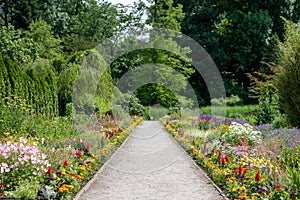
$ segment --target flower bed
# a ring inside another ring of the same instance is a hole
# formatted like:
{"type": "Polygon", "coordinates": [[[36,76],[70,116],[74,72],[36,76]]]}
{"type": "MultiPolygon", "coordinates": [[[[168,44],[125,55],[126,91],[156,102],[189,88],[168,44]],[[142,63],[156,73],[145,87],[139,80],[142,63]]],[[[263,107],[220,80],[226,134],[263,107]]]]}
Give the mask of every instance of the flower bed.
{"type": "MultiPolygon", "coordinates": [[[[270,137],[264,132],[256,129],[248,123],[238,123],[238,120],[231,120],[229,124],[227,119],[218,126],[214,126],[213,130],[199,132],[205,135],[207,132],[215,136],[202,137],[200,133],[195,135],[189,131],[181,127],[182,122],[174,122],[161,119],[166,128],[184,149],[192,156],[196,163],[200,165],[212,179],[226,194],[231,199],[295,199],[299,198],[300,174],[296,171],[300,163],[299,157],[300,149],[299,143],[293,143],[294,146],[284,146],[281,140],[275,140],[279,138],[270,137]]],[[[207,128],[208,121],[213,119],[207,116],[199,118],[197,127],[203,127],[198,123],[204,123],[207,128]]],[[[191,122],[192,127],[196,122],[191,122]]]]}
{"type": "Polygon", "coordinates": [[[132,124],[125,129],[116,126],[106,127],[101,126],[98,132],[89,133],[86,137],[80,135],[72,139],[64,138],[53,141],[44,139],[32,138],[28,140],[10,137],[2,141],[0,149],[1,177],[0,197],[10,198],[39,199],[72,199],[75,195],[93,176],[105,161],[127,137],[131,131],[141,122],[141,118],[136,118],[132,124]]]}

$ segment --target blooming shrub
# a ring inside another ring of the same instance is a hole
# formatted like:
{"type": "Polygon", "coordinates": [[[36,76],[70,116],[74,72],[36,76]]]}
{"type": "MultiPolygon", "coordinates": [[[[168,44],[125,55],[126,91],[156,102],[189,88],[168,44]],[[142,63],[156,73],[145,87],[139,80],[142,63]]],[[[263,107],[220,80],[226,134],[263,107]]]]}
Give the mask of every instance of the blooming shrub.
{"type": "Polygon", "coordinates": [[[261,132],[257,131],[255,131],[253,127],[251,125],[247,124],[245,124],[243,125],[236,122],[231,122],[228,129],[224,134],[223,132],[222,139],[224,140],[228,143],[234,145],[241,145],[245,142],[247,142],[251,146],[260,144],[262,141],[262,136],[261,132]]]}
{"type": "Polygon", "coordinates": [[[34,181],[34,180],[38,181],[42,177],[43,173],[47,171],[47,167],[50,166],[45,154],[41,153],[36,144],[32,145],[28,144],[27,140],[21,138],[19,142],[15,142],[7,141],[2,143],[0,147],[0,153],[1,173],[3,174],[6,192],[8,190],[15,190],[19,187],[17,187],[22,180],[26,179],[34,181]]]}

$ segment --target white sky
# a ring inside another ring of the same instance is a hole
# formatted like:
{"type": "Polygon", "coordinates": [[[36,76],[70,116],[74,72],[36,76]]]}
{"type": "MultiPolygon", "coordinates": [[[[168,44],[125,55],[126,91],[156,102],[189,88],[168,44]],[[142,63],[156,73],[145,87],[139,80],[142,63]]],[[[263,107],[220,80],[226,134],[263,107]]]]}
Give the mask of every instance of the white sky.
{"type": "Polygon", "coordinates": [[[131,4],[132,5],[134,4],[132,3],[136,0],[105,0],[114,4],[121,3],[125,5],[131,4]]]}

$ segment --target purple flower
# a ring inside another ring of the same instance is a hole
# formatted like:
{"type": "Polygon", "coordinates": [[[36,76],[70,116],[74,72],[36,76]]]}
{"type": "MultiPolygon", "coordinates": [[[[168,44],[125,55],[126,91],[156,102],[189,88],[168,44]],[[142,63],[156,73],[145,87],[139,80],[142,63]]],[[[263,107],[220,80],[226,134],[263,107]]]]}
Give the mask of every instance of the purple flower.
{"type": "Polygon", "coordinates": [[[56,180],[56,178],[48,176],[47,175],[46,179],[52,181],[56,180]]]}
{"type": "Polygon", "coordinates": [[[57,176],[61,176],[62,175],[62,171],[60,170],[57,172],[56,173],[57,176]]]}
{"type": "Polygon", "coordinates": [[[238,178],[245,178],[244,174],[240,174],[239,173],[238,178]]]}
{"type": "Polygon", "coordinates": [[[261,194],[262,193],[266,190],[260,188],[260,190],[259,188],[257,192],[261,194]]]}

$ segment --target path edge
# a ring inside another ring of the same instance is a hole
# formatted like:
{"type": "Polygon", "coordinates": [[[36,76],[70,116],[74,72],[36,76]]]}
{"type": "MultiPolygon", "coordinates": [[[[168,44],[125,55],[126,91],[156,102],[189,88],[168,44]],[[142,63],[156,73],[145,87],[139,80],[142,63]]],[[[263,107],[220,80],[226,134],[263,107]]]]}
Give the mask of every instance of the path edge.
{"type": "Polygon", "coordinates": [[[106,166],[112,159],[116,154],[125,144],[130,137],[131,137],[132,133],[144,120],[143,120],[132,130],[128,136],[117,149],[109,158],[100,168],[95,174],[92,179],[90,179],[84,187],[78,192],[74,198],[74,200],[80,200],[80,197],[91,188],[93,184],[98,178],[99,174],[103,171],[106,166]]]}
{"type": "Polygon", "coordinates": [[[220,189],[215,183],[203,170],[195,161],[186,151],[176,140],[166,128],[161,121],[159,121],[162,126],[163,126],[165,130],[176,144],[177,146],[181,148],[185,155],[191,160],[193,164],[205,177],[215,188],[223,198],[223,199],[228,200],[229,200],[229,199],[223,191],[223,190],[220,189]]]}

